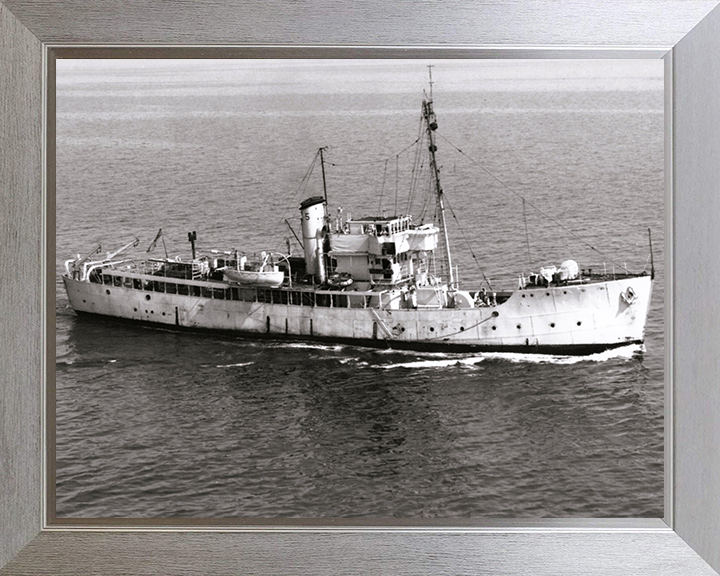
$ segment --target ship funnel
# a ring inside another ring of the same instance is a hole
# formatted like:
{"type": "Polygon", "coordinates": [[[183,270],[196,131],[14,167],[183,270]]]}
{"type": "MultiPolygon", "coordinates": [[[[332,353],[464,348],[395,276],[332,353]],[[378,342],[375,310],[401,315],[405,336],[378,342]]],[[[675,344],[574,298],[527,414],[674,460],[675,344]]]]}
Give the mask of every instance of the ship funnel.
{"type": "Polygon", "coordinates": [[[306,267],[306,273],[321,276],[323,269],[322,262],[318,260],[322,253],[322,230],[325,224],[326,209],[325,208],[325,199],[320,196],[308,198],[300,204],[302,232],[306,267]]]}

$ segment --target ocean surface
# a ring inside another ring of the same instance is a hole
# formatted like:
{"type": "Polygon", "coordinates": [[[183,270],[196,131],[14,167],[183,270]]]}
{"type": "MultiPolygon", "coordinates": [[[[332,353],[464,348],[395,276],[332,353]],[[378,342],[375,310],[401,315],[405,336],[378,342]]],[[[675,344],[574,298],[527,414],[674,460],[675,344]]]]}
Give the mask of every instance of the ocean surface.
{"type": "Polygon", "coordinates": [[[299,201],[323,193],[319,166],[303,181],[318,148],[325,145],[329,212],[340,206],[353,216],[421,210],[419,197],[408,200],[413,143],[418,135],[423,90],[429,90],[425,61],[227,61],[58,61],[57,104],[56,320],[56,501],[58,517],[338,518],[657,517],[663,516],[664,236],[662,62],[583,62],[435,61],[432,89],[439,126],[438,159],[449,206],[451,244],[463,287],[479,287],[484,274],[495,288],[515,288],[519,275],[572,257],[583,268],[649,270],[648,228],[652,229],[656,277],[645,343],[587,357],[424,353],[200,335],[77,317],[68,305],[60,277],[66,259],[89,252],[98,242],[107,252],[140,237],[135,255],[142,257],[160,227],[164,234],[153,254],[191,255],[186,233],[197,230],[200,249],[283,250],[290,235],[285,218],[299,231],[299,201]]]}

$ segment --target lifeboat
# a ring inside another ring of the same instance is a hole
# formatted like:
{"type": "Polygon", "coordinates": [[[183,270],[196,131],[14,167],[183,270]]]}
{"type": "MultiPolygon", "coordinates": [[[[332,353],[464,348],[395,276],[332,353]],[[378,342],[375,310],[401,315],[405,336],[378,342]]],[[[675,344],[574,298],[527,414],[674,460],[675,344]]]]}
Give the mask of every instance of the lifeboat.
{"type": "Polygon", "coordinates": [[[226,268],[222,270],[225,280],[243,285],[256,286],[275,288],[279,287],[283,284],[284,278],[284,271],[266,271],[238,270],[230,268],[226,268]]]}

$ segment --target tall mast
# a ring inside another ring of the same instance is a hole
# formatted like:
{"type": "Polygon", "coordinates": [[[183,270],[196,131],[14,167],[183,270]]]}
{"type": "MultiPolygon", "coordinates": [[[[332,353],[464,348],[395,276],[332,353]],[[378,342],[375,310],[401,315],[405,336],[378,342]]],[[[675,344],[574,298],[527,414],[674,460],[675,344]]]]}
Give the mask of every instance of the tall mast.
{"type": "Polygon", "coordinates": [[[439,170],[437,165],[435,153],[436,149],[434,132],[438,127],[433,109],[432,92],[432,79],[431,66],[429,66],[430,74],[430,98],[423,101],[423,117],[425,121],[429,144],[429,149],[431,161],[430,166],[433,173],[437,203],[439,211],[441,228],[443,236],[444,250],[448,268],[448,277],[450,288],[453,289],[457,288],[452,263],[449,240],[445,216],[444,197],[443,191],[440,183],[439,170]]]}
{"type": "Polygon", "coordinates": [[[319,152],[321,163],[322,178],[323,182],[323,187],[325,203],[327,204],[327,197],[326,178],[325,174],[324,161],[323,152],[326,148],[321,147],[320,149],[319,147],[319,152]]]}

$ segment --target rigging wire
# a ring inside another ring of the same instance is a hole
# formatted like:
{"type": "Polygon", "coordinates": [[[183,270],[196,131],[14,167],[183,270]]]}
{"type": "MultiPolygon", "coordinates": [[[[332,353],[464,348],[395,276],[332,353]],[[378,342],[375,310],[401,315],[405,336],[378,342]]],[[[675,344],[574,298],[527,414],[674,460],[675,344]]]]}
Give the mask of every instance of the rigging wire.
{"type": "Polygon", "coordinates": [[[295,192],[289,202],[286,206],[280,219],[277,230],[283,229],[282,224],[287,222],[287,215],[289,210],[291,210],[295,203],[297,197],[306,190],[320,154],[320,151],[318,150],[295,192]]]}
{"type": "Polygon", "coordinates": [[[405,213],[408,214],[412,213],[412,205],[414,194],[417,189],[420,178],[420,171],[422,168],[424,157],[422,153],[423,146],[422,144],[425,140],[426,135],[423,126],[423,121],[422,114],[419,119],[418,128],[418,136],[415,143],[420,143],[420,145],[416,146],[413,160],[413,164],[410,181],[410,187],[408,191],[408,195],[405,213]]]}
{"type": "Polygon", "coordinates": [[[646,261],[642,270],[642,273],[646,273],[645,272],[648,266],[648,264],[651,264],[651,255],[648,255],[646,261]]]}
{"type": "Polygon", "coordinates": [[[493,289],[491,284],[478,260],[466,235],[464,230],[459,221],[449,200],[449,198],[446,192],[444,192],[445,200],[450,211],[452,215],[456,222],[458,229],[460,230],[461,234],[467,245],[471,255],[479,269],[485,282],[486,282],[491,291],[493,289]]]}
{"type": "Polygon", "coordinates": [[[522,199],[523,209],[523,215],[524,223],[526,238],[526,243],[528,254],[528,259],[529,267],[532,268],[532,261],[530,249],[530,244],[528,228],[527,222],[526,207],[526,202],[524,198],[522,199]]]}
{"type": "Polygon", "coordinates": [[[385,162],[385,166],[383,174],[383,178],[382,182],[380,195],[378,207],[378,213],[382,213],[382,204],[384,192],[384,188],[386,180],[387,170],[387,164],[388,160],[386,158],[385,162]]]}
{"type": "Polygon", "coordinates": [[[394,157],[400,156],[415,145],[419,139],[417,139],[399,152],[384,159],[370,161],[349,163],[334,163],[325,161],[325,165],[330,165],[335,167],[354,166],[367,165],[378,164],[390,160],[394,157]]]}
{"type": "Polygon", "coordinates": [[[435,221],[437,220],[437,202],[434,201],[433,194],[434,187],[432,181],[428,177],[425,192],[423,196],[424,200],[420,210],[419,217],[421,225],[423,224],[429,208],[432,207],[435,209],[432,216],[432,220],[435,221]]]}
{"type": "Polygon", "coordinates": [[[394,211],[394,215],[397,215],[398,197],[399,175],[399,155],[396,155],[395,159],[396,159],[395,182],[395,196],[394,211]]]}
{"type": "MultiPolygon", "coordinates": [[[[531,202],[527,201],[528,205],[557,225],[579,241],[604,258],[628,272],[626,267],[612,260],[605,254],[593,246],[566,226],[551,216],[540,209],[531,202]]],[[[469,156],[437,131],[436,134],[463,156],[475,164],[491,177],[513,194],[521,199],[525,203],[526,199],[520,194],[491,172],[476,160],[469,156]]]]}

